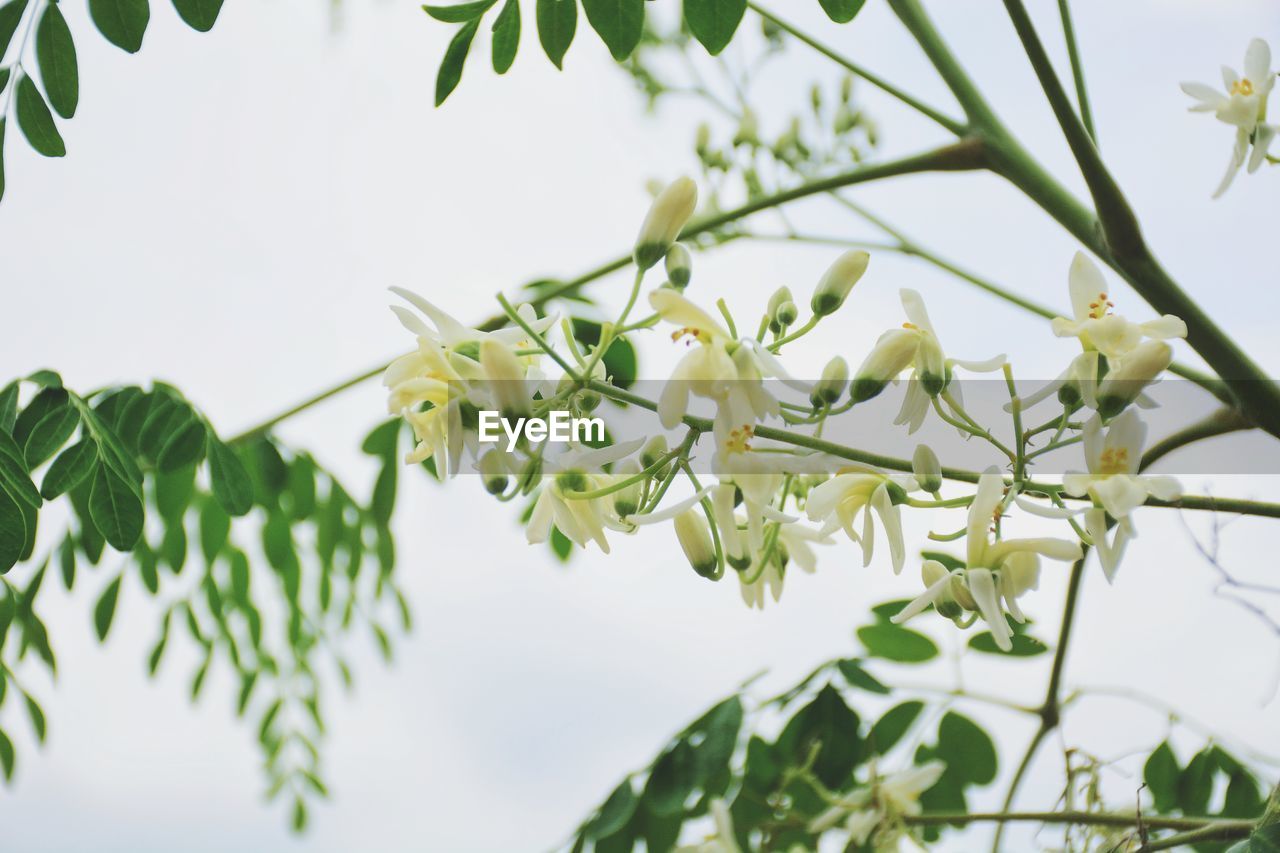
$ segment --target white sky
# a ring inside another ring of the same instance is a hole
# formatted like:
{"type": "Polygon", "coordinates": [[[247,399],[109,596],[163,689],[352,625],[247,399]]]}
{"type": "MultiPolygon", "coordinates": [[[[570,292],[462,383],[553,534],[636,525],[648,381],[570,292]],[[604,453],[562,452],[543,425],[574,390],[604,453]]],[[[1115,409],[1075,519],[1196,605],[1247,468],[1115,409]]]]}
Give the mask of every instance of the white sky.
{"type": "MultiPolygon", "coordinates": [[[[75,388],[158,377],[175,382],[230,433],[410,345],[386,307],[388,284],[412,286],[465,318],[491,314],[493,293],[543,274],[573,275],[627,248],[645,208],[644,180],[687,172],[698,109],[678,106],[648,118],[596,39],[582,31],[560,75],[540,55],[528,14],[520,59],[507,79],[495,79],[480,48],[453,99],[439,112],[430,108],[434,71],[450,32],[409,3],[350,4],[335,35],[324,3],[229,3],[213,34],[193,34],[159,3],[142,53],[128,57],[92,33],[82,4],[65,8],[79,47],[82,99],[76,119],[62,126],[70,156],[44,162],[9,129],[6,200],[0,210],[0,279],[5,305],[0,361],[5,376],[56,366],[75,388]]],[[[32,680],[50,718],[50,743],[37,755],[12,700],[0,713],[20,750],[17,784],[0,794],[0,822],[11,850],[525,850],[551,847],[630,769],[644,765],[668,736],[743,679],[770,667],[769,685],[787,685],[822,659],[857,652],[850,633],[870,604],[916,588],[913,568],[895,579],[883,559],[863,570],[850,542],[831,549],[818,575],[792,578],[781,606],[750,613],[731,584],[710,585],[689,572],[668,529],[617,542],[614,556],[579,555],[567,570],[527,546],[509,514],[464,481],[445,490],[410,475],[399,504],[400,567],[418,622],[389,670],[360,646],[354,698],[333,697],[326,759],[333,800],[315,810],[308,835],[291,838],[282,809],[264,806],[253,728],[234,722],[229,673],[217,672],[196,709],[184,701],[192,660],[172,657],[155,683],[143,674],[160,611],[131,579],[107,649],[93,642],[90,611],[106,573],[83,574],[73,597],[50,582],[41,598],[61,661],[58,685],[32,680]]],[[[1220,63],[1239,64],[1248,38],[1261,34],[1280,50],[1280,11],[1268,0],[1211,3],[1082,0],[1075,5],[1103,147],[1168,267],[1262,365],[1278,366],[1274,173],[1241,178],[1223,201],[1209,201],[1229,151],[1229,131],[1186,111],[1178,80],[1216,80],[1220,63]]],[[[1126,685],[1162,696],[1231,738],[1279,753],[1277,704],[1263,705],[1280,650],[1276,637],[1242,610],[1211,596],[1214,579],[1173,517],[1151,511],[1114,588],[1090,566],[1066,685],[1126,685]]],[[[1043,301],[1065,305],[1065,269],[1075,246],[1040,213],[990,176],[914,177],[866,188],[858,197],[943,254],[1043,301]]],[[[921,266],[883,256],[851,301],[846,324],[815,335],[798,362],[818,366],[835,350],[856,363],[879,330],[899,323],[896,286],[920,288],[954,351],[984,358],[997,340],[1025,376],[1053,375],[1071,354],[1071,343],[921,266]]],[[[930,3],[940,27],[1019,135],[1074,187],[1080,186],[1008,24],[992,5],[930,3]]],[[[694,293],[755,310],[780,283],[807,294],[832,252],[761,245],[698,258],[694,293]]],[[[872,3],[854,27],[824,25],[814,3],[772,4],[923,98],[948,106],[945,92],[883,4],[872,3]]],[[[382,393],[371,383],[289,424],[282,432],[361,484],[372,481],[357,441],[383,413],[382,393]]],[[[1108,759],[1156,744],[1165,734],[1161,715],[1098,699],[1067,717],[1066,739],[1108,759]]],[[[780,122],[832,68],[798,48],[760,92],[780,122]]],[[[989,668],[966,663],[968,683],[1033,703],[1042,693],[1048,660],[989,668]]],[[[932,127],[861,86],[893,156],[942,141],[932,127]]],[[[1225,534],[1223,564],[1259,581],[1272,572],[1266,526],[1245,520],[1225,534]]],[[[1052,565],[1027,606],[1045,637],[1055,634],[1065,572],[1052,565]]],[[[1051,745],[1019,804],[1051,808],[1059,785],[1060,748],[1051,745]]],[[[970,707],[1001,730],[1003,782],[1032,725],[970,707]]],[[[818,229],[861,234],[830,208],[810,203],[795,214],[818,229]]],[[[1270,479],[1217,478],[1215,494],[1275,496],[1270,479]]],[[[902,678],[949,685],[947,663],[902,678]]],[[[1135,780],[1109,776],[1117,806],[1129,803],[1135,780]]],[[[671,353],[650,342],[645,363],[657,377],[671,353]]],[[[950,647],[968,639],[934,622],[927,627],[950,647]]],[[[1142,304],[1117,284],[1122,311],[1144,315],[1142,304]]],[[[920,542],[932,518],[917,513],[909,524],[920,542]]],[[[998,806],[1001,782],[973,802],[998,806]]]]}

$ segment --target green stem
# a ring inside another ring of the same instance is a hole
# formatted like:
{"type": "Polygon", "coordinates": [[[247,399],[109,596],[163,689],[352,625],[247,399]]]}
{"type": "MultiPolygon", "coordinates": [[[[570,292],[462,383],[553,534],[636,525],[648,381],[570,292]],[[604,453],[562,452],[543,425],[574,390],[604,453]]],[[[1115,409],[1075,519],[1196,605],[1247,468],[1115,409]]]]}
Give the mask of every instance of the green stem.
{"type": "Polygon", "coordinates": [[[1248,837],[1252,830],[1252,826],[1239,826],[1235,821],[1213,823],[1164,838],[1148,842],[1138,849],[1138,853],[1151,853],[1155,851],[1179,849],[1205,842],[1224,842],[1248,837]]]}
{"type": "Polygon", "coordinates": [[[934,121],[957,136],[963,136],[965,132],[965,125],[920,101],[882,78],[850,60],[762,7],[753,0],[749,0],[748,7],[792,36],[855,75],[863,79],[934,121]]]}
{"type": "Polygon", "coordinates": [[[509,319],[521,329],[548,355],[579,385],[581,380],[576,371],[545,339],[542,335],[532,328],[518,313],[502,293],[497,294],[497,300],[509,319]]]}
{"type": "Polygon", "coordinates": [[[1017,822],[1088,825],[1123,828],[1141,825],[1154,829],[1195,830],[1211,826],[1225,831],[1239,833],[1233,837],[1243,837],[1253,830],[1254,823],[1247,820],[1213,820],[1194,818],[1150,817],[1137,815],[1078,811],[1046,812],[1013,812],[1007,811],[984,813],[974,812],[942,812],[901,816],[906,825],[925,826],[995,822],[1002,824],[1017,822]]]}
{"type": "Polygon", "coordinates": [[[1089,100],[1073,22],[1068,0],[1059,0],[1059,10],[1074,81],[1081,120],[1091,140],[1097,146],[1097,134],[1093,119],[1089,100]]]}
{"type": "Polygon", "coordinates": [[[1142,458],[1141,467],[1145,470],[1166,455],[1180,448],[1203,439],[1238,431],[1252,429],[1253,425],[1247,421],[1237,409],[1226,407],[1217,411],[1200,421],[1192,424],[1168,436],[1150,447],[1142,458]]]}

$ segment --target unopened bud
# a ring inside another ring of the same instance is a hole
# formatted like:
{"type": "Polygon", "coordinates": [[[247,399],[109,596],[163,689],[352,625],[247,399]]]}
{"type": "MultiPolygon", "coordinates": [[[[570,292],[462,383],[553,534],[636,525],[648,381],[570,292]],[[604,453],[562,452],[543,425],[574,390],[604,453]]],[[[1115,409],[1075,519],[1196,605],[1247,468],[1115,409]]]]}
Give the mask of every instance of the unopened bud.
{"type": "Polygon", "coordinates": [[[711,130],[708,124],[702,122],[697,129],[695,137],[695,151],[700,155],[704,154],[710,146],[711,136],[711,130]]]}
{"type": "MultiPolygon", "coordinates": [[[[638,510],[642,492],[643,484],[639,481],[616,492],[612,496],[614,513],[620,518],[625,518],[633,514],[638,510]]],[[[625,480],[640,473],[641,467],[639,462],[634,459],[629,459],[618,465],[614,473],[625,480]]]]}
{"type": "Polygon", "coordinates": [[[915,450],[912,460],[912,470],[917,482],[923,491],[934,493],[939,491],[942,485],[942,472],[939,460],[935,452],[925,444],[919,444],[915,450]]]}
{"type": "Polygon", "coordinates": [[[589,483],[586,475],[582,470],[571,469],[558,473],[555,477],[555,484],[562,493],[584,492],[589,490],[589,483]]]}
{"type": "Polygon", "coordinates": [[[822,90],[819,85],[815,84],[811,87],[810,98],[812,108],[815,114],[821,111],[823,100],[822,90]]]}
{"type": "Polygon", "coordinates": [[[666,255],[665,267],[669,281],[678,289],[683,289],[688,285],[691,279],[691,254],[686,246],[677,242],[671,246],[666,255]]]}
{"type": "Polygon", "coordinates": [[[759,146],[758,123],[754,112],[748,108],[744,112],[736,134],[732,141],[734,147],[743,145],[752,146],[759,146]]]}
{"type": "Polygon", "coordinates": [[[661,435],[655,435],[644,446],[641,451],[640,458],[642,466],[647,469],[656,463],[668,453],[668,445],[665,436],[661,435]]]}
{"type": "Polygon", "coordinates": [[[866,271],[869,261],[869,253],[859,250],[851,250],[840,256],[826,272],[816,288],[811,299],[811,309],[816,316],[825,316],[833,313],[840,308],[854,286],[866,271]]]}
{"type": "Polygon", "coordinates": [[[915,330],[895,329],[882,334],[856,373],[852,386],[852,396],[855,402],[863,402],[878,395],[890,381],[911,365],[919,345],[920,336],[915,330]]]}
{"type": "Polygon", "coordinates": [[[697,187],[694,181],[687,177],[681,177],[669,185],[657,195],[640,229],[634,252],[634,259],[640,270],[647,270],[659,262],[665,255],[693,214],[697,203],[697,187]]]}
{"type": "Polygon", "coordinates": [[[481,457],[478,464],[484,487],[491,494],[498,495],[506,490],[509,480],[507,461],[506,457],[500,450],[490,450],[481,457]]]}
{"type": "Polygon", "coordinates": [[[699,509],[691,508],[676,517],[674,523],[676,534],[682,549],[695,572],[704,577],[709,577],[715,574],[718,563],[708,525],[699,509]]]}
{"type": "Polygon", "coordinates": [[[1105,378],[1098,391],[1098,413],[1104,417],[1110,417],[1118,414],[1135,400],[1147,386],[1157,379],[1169,366],[1172,360],[1172,348],[1160,340],[1150,340],[1140,344],[1124,356],[1105,378]]]}
{"type": "Polygon", "coordinates": [[[842,101],[846,102],[850,100],[853,91],[854,79],[852,75],[846,75],[841,82],[840,96],[842,101]]]}
{"type": "Polygon", "coordinates": [[[815,409],[834,404],[841,397],[848,385],[849,377],[849,370],[848,365],[844,358],[837,356],[829,361],[823,370],[821,378],[811,391],[810,402],[815,409]]]}

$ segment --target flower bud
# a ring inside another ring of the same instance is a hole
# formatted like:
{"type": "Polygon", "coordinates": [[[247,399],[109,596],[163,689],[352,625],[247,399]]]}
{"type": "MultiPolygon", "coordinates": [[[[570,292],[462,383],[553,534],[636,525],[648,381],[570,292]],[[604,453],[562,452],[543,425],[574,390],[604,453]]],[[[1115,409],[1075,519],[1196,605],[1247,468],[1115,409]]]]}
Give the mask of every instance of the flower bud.
{"type": "Polygon", "coordinates": [[[668,453],[668,445],[664,435],[655,435],[644,446],[641,451],[640,457],[641,465],[646,469],[658,462],[664,456],[668,453]]]}
{"type": "Polygon", "coordinates": [[[849,370],[846,360],[837,355],[824,367],[821,378],[811,391],[810,402],[815,409],[834,404],[842,395],[848,385],[849,377],[849,370]]]}
{"type": "Polygon", "coordinates": [[[850,100],[853,92],[854,79],[852,75],[846,75],[841,82],[840,96],[842,101],[847,102],[850,100]]]}
{"type": "Polygon", "coordinates": [[[811,106],[815,114],[821,111],[823,99],[822,90],[818,84],[814,84],[811,88],[810,93],[810,98],[811,106]]]}
{"type": "Polygon", "coordinates": [[[556,474],[555,479],[556,487],[563,493],[571,493],[588,491],[590,486],[587,476],[582,470],[571,469],[556,474]]]}
{"type": "Polygon", "coordinates": [[[922,490],[931,493],[935,493],[939,491],[942,485],[942,472],[939,460],[935,452],[925,444],[919,444],[915,450],[912,460],[912,469],[915,477],[922,490]]]}
{"type": "MultiPolygon", "coordinates": [[[[635,513],[639,508],[643,487],[643,483],[639,481],[611,495],[614,513],[620,518],[625,518],[635,513]]],[[[624,479],[640,474],[641,468],[640,463],[634,459],[628,459],[618,465],[614,473],[624,479]]]]}
{"type": "Polygon", "coordinates": [[[710,146],[711,138],[711,130],[709,125],[704,122],[698,126],[695,138],[695,152],[702,156],[710,146]]]}
{"type": "Polygon", "coordinates": [[[720,530],[722,546],[728,563],[736,570],[743,571],[751,565],[752,559],[747,550],[744,536],[738,528],[738,523],[734,512],[736,487],[730,483],[723,483],[713,489],[712,496],[712,504],[717,524],[720,530]]]}
{"type": "Polygon", "coordinates": [[[709,528],[699,508],[691,508],[682,513],[674,519],[675,531],[682,549],[695,572],[704,577],[713,576],[718,564],[709,528]]]}
{"type": "Polygon", "coordinates": [[[919,377],[927,394],[932,397],[938,396],[945,388],[949,380],[945,359],[938,340],[933,334],[925,332],[920,334],[919,345],[915,359],[915,365],[919,373],[919,377]]]}
{"type": "Polygon", "coordinates": [[[490,494],[499,495],[506,490],[509,480],[506,456],[501,451],[495,450],[490,450],[481,457],[478,464],[484,487],[490,494]]]}
{"type": "Polygon", "coordinates": [[[840,308],[854,286],[866,271],[869,261],[869,253],[859,250],[851,250],[840,256],[826,272],[816,288],[811,299],[811,309],[816,316],[827,316],[840,308]]]}
{"type": "Polygon", "coordinates": [[[736,134],[732,141],[733,146],[758,146],[760,142],[758,134],[758,123],[754,111],[747,107],[744,112],[736,134]]]}
{"type": "MultiPolygon", "coordinates": [[[[962,615],[963,609],[951,593],[951,583],[933,602],[934,608],[943,618],[955,619],[962,615]]],[[[947,576],[950,572],[941,562],[934,560],[924,560],[921,569],[922,580],[926,588],[930,588],[947,576]]]]}
{"type": "Polygon", "coordinates": [[[662,190],[654,200],[639,232],[633,258],[640,270],[647,270],[659,262],[665,255],[693,214],[697,203],[697,187],[694,181],[687,177],[681,177],[662,190]]]}
{"type": "Polygon", "coordinates": [[[680,243],[674,243],[666,254],[665,266],[668,278],[677,289],[683,289],[688,285],[691,279],[691,256],[687,247],[680,243]]]}
{"type": "Polygon", "coordinates": [[[950,594],[961,608],[968,611],[977,611],[979,606],[968,588],[963,576],[959,574],[953,574],[949,590],[950,594]]]}
{"type": "Polygon", "coordinates": [[[919,346],[920,336],[917,331],[906,329],[894,329],[882,334],[854,376],[852,387],[852,396],[855,402],[863,402],[878,395],[890,381],[895,378],[911,365],[919,346]]]}
{"type": "Polygon", "coordinates": [[[485,338],[480,347],[480,361],[482,370],[489,384],[498,407],[504,416],[528,415],[531,410],[530,401],[524,381],[525,371],[518,358],[508,346],[493,338],[485,338]]]}
{"type": "Polygon", "coordinates": [[[1098,413],[1104,417],[1110,417],[1119,413],[1136,399],[1146,387],[1158,378],[1169,366],[1172,360],[1172,348],[1164,342],[1157,340],[1148,340],[1127,353],[1104,379],[1098,391],[1098,413]]]}

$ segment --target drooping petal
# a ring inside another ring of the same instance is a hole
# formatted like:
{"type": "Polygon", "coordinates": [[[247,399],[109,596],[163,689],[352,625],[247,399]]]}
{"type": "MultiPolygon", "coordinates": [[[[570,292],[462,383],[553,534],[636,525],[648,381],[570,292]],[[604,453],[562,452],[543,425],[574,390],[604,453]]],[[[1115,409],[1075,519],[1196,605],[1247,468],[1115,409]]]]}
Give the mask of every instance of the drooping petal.
{"type": "Polygon", "coordinates": [[[1214,112],[1222,107],[1227,98],[1223,93],[1206,84],[1195,82],[1186,82],[1179,84],[1182,91],[1191,97],[1195,98],[1199,103],[1192,105],[1189,110],[1199,112],[1214,112]]]}
{"type": "Polygon", "coordinates": [[[463,342],[477,339],[482,334],[465,326],[450,315],[413,291],[393,286],[390,290],[410,303],[429,318],[438,331],[440,340],[447,346],[454,346],[463,342]]]}
{"type": "Polygon", "coordinates": [[[1020,495],[1014,498],[1014,502],[1019,508],[1032,515],[1040,517],[1058,520],[1064,520],[1078,515],[1084,511],[1083,507],[1075,508],[1054,506],[1040,503],[1020,495]]]}
{"type": "Polygon", "coordinates": [[[1120,519],[1127,517],[1133,510],[1145,503],[1148,495],[1142,484],[1134,477],[1122,474],[1110,476],[1096,479],[1090,488],[1090,493],[1107,511],[1113,518],[1120,519]]]}
{"type": "Polygon", "coordinates": [[[651,513],[629,516],[627,521],[636,526],[646,526],[671,520],[679,516],[684,512],[698,505],[702,499],[711,493],[713,487],[705,487],[704,489],[685,499],[651,513]]]}
{"type": "Polygon", "coordinates": [[[970,566],[982,566],[988,546],[987,531],[993,520],[995,510],[1003,498],[1004,483],[998,469],[993,466],[981,475],[977,491],[969,510],[967,525],[967,561],[970,566]]]}
{"type": "Polygon", "coordinates": [[[1155,320],[1148,321],[1140,324],[1140,328],[1147,337],[1159,339],[1185,338],[1187,334],[1187,326],[1181,318],[1166,314],[1155,320]]]}
{"type": "Polygon", "coordinates": [[[996,588],[991,571],[985,568],[969,568],[965,574],[966,583],[983,619],[987,624],[998,647],[1004,651],[1012,650],[1011,631],[1000,607],[996,588]]]}
{"type": "Polygon", "coordinates": [[[1265,160],[1271,143],[1277,134],[1278,130],[1274,125],[1259,124],[1255,132],[1252,151],[1247,168],[1249,174],[1257,171],[1265,160]]]}
{"type": "Polygon", "coordinates": [[[1043,537],[1000,540],[990,548],[990,562],[997,565],[1006,557],[1019,552],[1033,552],[1054,560],[1069,561],[1079,560],[1083,553],[1078,542],[1055,538],[1043,537]]]}
{"type": "Polygon", "coordinates": [[[1168,501],[1176,500],[1182,493],[1181,483],[1173,476],[1146,476],[1141,479],[1148,493],[1159,500],[1168,501]]]}
{"type": "Polygon", "coordinates": [[[875,492],[873,496],[873,505],[879,516],[890,546],[891,560],[894,573],[900,575],[905,559],[905,547],[901,525],[900,513],[898,509],[892,502],[887,486],[881,485],[875,492]]]}
{"type": "Polygon", "coordinates": [[[1221,197],[1232,183],[1236,174],[1244,164],[1249,142],[1249,133],[1242,128],[1237,131],[1236,142],[1231,155],[1227,170],[1219,186],[1213,195],[1214,199],[1221,197]]]}
{"type": "Polygon", "coordinates": [[[892,617],[890,621],[895,624],[903,623],[924,611],[942,597],[950,586],[952,579],[951,573],[945,573],[942,577],[935,581],[919,596],[908,603],[905,607],[892,617]]]}
{"type": "Polygon", "coordinates": [[[730,337],[713,317],[674,289],[663,288],[651,292],[649,296],[650,304],[662,319],[677,326],[700,330],[720,340],[726,340],[730,337]]]}

